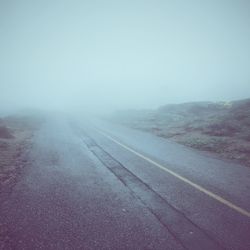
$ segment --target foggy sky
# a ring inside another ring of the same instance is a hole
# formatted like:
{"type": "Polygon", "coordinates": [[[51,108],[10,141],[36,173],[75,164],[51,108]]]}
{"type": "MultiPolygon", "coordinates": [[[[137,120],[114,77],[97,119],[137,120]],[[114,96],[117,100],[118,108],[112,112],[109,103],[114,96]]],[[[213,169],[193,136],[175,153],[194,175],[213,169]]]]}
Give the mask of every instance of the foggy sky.
{"type": "Polygon", "coordinates": [[[240,99],[250,97],[250,0],[230,0],[188,1],[184,0],[140,1],[134,0],[112,1],[36,0],[9,1],[0,0],[0,109],[15,108],[30,108],[75,109],[103,111],[125,108],[154,108],[163,104],[193,101],[214,101],[240,99]]]}

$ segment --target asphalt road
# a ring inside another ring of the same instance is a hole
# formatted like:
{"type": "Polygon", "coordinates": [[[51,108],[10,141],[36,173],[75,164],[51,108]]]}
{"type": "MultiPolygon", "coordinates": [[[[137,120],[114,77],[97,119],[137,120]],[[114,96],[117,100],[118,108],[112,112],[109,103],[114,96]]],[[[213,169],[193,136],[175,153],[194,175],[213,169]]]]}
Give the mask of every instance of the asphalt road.
{"type": "Polygon", "coordinates": [[[61,117],[49,117],[35,136],[32,146],[26,157],[26,166],[9,196],[0,205],[0,231],[3,249],[141,249],[203,249],[250,249],[250,169],[230,162],[217,159],[208,154],[204,154],[150,134],[98,121],[88,123],[83,120],[74,121],[61,117]]]}

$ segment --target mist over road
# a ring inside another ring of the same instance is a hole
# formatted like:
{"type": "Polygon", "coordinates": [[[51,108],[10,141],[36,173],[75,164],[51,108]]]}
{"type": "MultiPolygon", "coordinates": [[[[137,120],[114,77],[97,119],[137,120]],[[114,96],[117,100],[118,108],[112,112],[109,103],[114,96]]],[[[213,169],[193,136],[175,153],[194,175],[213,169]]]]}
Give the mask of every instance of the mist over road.
{"type": "Polygon", "coordinates": [[[70,1],[66,0],[54,1],[23,1],[0,1],[0,223],[0,250],[21,250],[129,249],[167,249],[214,250],[219,249],[250,250],[250,168],[243,165],[250,162],[250,102],[242,99],[249,99],[250,83],[250,1],[243,0],[179,1],[113,1],[70,1]],[[178,143],[219,153],[244,164],[240,165],[180,145],[154,135],[175,138],[178,143]],[[92,118],[97,115],[114,122],[117,113],[117,121],[155,134],[138,131],[92,118]]]}
{"type": "Polygon", "coordinates": [[[27,163],[18,181],[8,198],[0,203],[0,226],[3,228],[1,238],[4,244],[4,249],[210,249],[250,249],[250,197],[249,188],[250,172],[249,168],[215,158],[150,134],[95,120],[88,122],[83,119],[71,119],[61,116],[49,116],[34,136],[32,146],[26,159],[27,163]]]}

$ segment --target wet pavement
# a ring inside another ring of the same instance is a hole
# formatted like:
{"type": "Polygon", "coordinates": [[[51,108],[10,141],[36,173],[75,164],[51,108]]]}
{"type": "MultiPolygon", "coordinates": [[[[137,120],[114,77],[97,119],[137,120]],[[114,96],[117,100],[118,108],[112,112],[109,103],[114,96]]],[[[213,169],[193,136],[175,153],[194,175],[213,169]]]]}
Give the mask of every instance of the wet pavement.
{"type": "Polygon", "coordinates": [[[72,122],[62,117],[49,117],[36,134],[33,140],[33,144],[27,156],[27,165],[8,198],[3,201],[0,206],[0,215],[1,237],[3,249],[166,249],[250,249],[250,221],[248,217],[215,200],[184,182],[165,172],[117,144],[100,133],[100,129],[131,148],[173,170],[179,174],[204,187],[248,211],[250,207],[249,190],[250,170],[243,166],[237,165],[207,156],[179,145],[148,134],[105,123],[95,122],[91,126],[81,121],[72,122]]]}

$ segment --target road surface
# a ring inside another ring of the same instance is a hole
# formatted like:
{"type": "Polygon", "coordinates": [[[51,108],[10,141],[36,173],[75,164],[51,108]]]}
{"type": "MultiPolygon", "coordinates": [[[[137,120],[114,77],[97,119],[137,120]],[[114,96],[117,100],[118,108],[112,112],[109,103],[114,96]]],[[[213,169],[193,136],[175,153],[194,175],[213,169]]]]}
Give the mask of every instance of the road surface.
{"type": "Polygon", "coordinates": [[[58,116],[48,117],[34,137],[32,146],[26,157],[26,165],[18,181],[7,198],[0,202],[0,215],[1,237],[3,249],[141,249],[203,249],[250,249],[250,172],[249,168],[216,158],[208,154],[204,154],[150,134],[99,121],[89,123],[84,120],[71,120],[58,116]]]}

